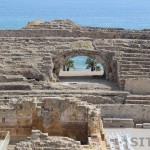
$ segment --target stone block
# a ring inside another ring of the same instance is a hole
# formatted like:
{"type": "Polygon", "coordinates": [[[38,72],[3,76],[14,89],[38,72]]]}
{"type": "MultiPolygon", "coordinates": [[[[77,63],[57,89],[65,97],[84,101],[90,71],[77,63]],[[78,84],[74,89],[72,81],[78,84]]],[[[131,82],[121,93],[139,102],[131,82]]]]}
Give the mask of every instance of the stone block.
{"type": "Polygon", "coordinates": [[[80,41],[76,41],[72,43],[71,47],[74,49],[83,49],[94,50],[94,48],[91,41],[87,41],[79,40],[80,41]]]}
{"type": "Polygon", "coordinates": [[[110,127],[121,128],[119,127],[126,128],[133,128],[134,126],[134,124],[133,119],[121,118],[103,118],[103,121],[104,127],[110,127]]]}
{"type": "Polygon", "coordinates": [[[7,82],[9,83],[5,82],[7,83],[3,82],[5,83],[0,83],[0,90],[31,90],[32,88],[32,84],[17,82],[7,82]]]}
{"type": "Polygon", "coordinates": [[[127,91],[131,93],[132,94],[145,94],[143,95],[147,94],[150,94],[150,79],[148,78],[140,78],[138,79],[132,78],[128,79],[126,79],[125,84],[125,91],[127,91]]]}
{"type": "Polygon", "coordinates": [[[150,123],[143,123],[143,128],[146,129],[150,129],[150,123]]]}
{"type": "Polygon", "coordinates": [[[143,128],[143,124],[136,124],[136,128],[143,128]]]}

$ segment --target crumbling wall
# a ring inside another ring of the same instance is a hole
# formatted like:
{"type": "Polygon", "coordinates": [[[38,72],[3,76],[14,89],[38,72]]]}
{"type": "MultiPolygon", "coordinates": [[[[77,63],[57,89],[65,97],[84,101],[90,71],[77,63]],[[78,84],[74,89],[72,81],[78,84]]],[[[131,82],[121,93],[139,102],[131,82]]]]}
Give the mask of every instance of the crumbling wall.
{"type": "MultiPolygon", "coordinates": [[[[38,126],[37,128],[44,132],[50,133],[48,134],[51,135],[58,135],[70,137],[76,140],[81,141],[85,144],[88,140],[88,136],[92,134],[91,133],[89,130],[90,125],[89,123],[89,119],[92,117],[96,117],[94,116],[98,114],[101,115],[98,112],[94,114],[91,117],[91,113],[94,113],[94,109],[93,111],[91,107],[91,110],[83,104],[78,104],[78,102],[72,99],[69,100],[61,98],[57,98],[51,97],[52,98],[47,98],[44,100],[45,102],[42,106],[40,112],[41,110],[41,114],[38,117],[38,126]]],[[[97,126],[94,129],[93,127],[94,130],[97,126]]]]}
{"type": "Polygon", "coordinates": [[[23,139],[30,135],[32,129],[38,129],[42,131],[47,133],[52,136],[62,136],[69,137],[75,140],[80,141],[87,144],[88,138],[92,133],[97,134],[100,138],[100,134],[102,131],[102,127],[100,117],[100,110],[98,109],[96,110],[94,106],[88,105],[87,103],[77,100],[74,98],[70,98],[52,97],[37,99],[36,97],[28,98],[29,97],[24,98],[23,96],[19,98],[14,98],[4,103],[3,104],[1,100],[0,118],[1,120],[0,125],[0,129],[4,131],[10,131],[12,140],[14,141],[18,141],[23,139]],[[96,123],[96,126],[92,126],[96,123]]]}
{"type": "Polygon", "coordinates": [[[32,150],[43,150],[43,148],[49,150],[62,150],[62,148],[66,150],[81,150],[81,147],[80,142],[74,141],[74,140],[67,137],[48,136],[48,133],[43,133],[38,130],[33,130],[32,133],[31,137],[24,141],[22,141],[16,145],[15,150],[29,149],[32,150]]]}
{"type": "Polygon", "coordinates": [[[30,135],[32,129],[33,119],[33,113],[36,106],[35,105],[32,101],[32,98],[26,99],[24,99],[24,103],[21,98],[15,99],[11,99],[11,101],[6,103],[4,99],[4,102],[1,101],[0,110],[0,130],[3,131],[10,131],[11,135],[11,140],[14,141],[23,139],[30,135]]]}

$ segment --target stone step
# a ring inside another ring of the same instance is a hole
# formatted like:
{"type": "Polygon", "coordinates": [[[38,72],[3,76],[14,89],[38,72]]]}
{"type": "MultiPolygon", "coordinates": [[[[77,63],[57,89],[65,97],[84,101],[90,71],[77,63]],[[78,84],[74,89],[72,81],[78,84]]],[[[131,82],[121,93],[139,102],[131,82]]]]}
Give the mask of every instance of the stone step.
{"type": "Polygon", "coordinates": [[[1,95],[0,97],[0,101],[8,101],[12,98],[10,97],[6,97],[8,96],[1,95]]]}
{"type": "Polygon", "coordinates": [[[129,68],[138,69],[145,69],[150,68],[150,65],[145,64],[147,65],[141,64],[135,64],[127,63],[129,64],[125,63],[127,64],[120,64],[120,68],[127,68],[131,69],[129,68]],[[145,66],[145,67],[144,68],[144,66],[145,66]]]}
{"type": "Polygon", "coordinates": [[[134,48],[135,49],[131,48],[133,49],[129,48],[125,48],[127,49],[124,49],[124,53],[133,53],[137,54],[135,53],[140,54],[150,54],[150,50],[148,49],[143,49],[145,48],[140,49],[142,48],[138,49],[134,48]]]}
{"type": "Polygon", "coordinates": [[[134,127],[134,123],[133,119],[125,118],[103,118],[103,123],[104,127],[108,128],[106,127],[119,128],[117,127],[124,128],[133,128],[134,127]]]}
{"type": "Polygon", "coordinates": [[[128,95],[127,98],[127,100],[136,100],[134,99],[139,100],[150,100],[150,95],[128,95]]]}
{"type": "Polygon", "coordinates": [[[0,82],[17,82],[26,80],[23,76],[19,75],[0,75],[0,82]]]}
{"type": "Polygon", "coordinates": [[[86,95],[103,96],[111,96],[124,95],[128,95],[129,93],[130,92],[122,91],[113,91],[97,90],[89,90],[91,91],[85,90],[34,90],[30,91],[26,90],[17,90],[19,91],[13,90],[0,90],[0,95],[10,95],[10,93],[12,97],[13,95],[17,96],[21,95],[26,96],[32,96],[34,97],[35,95],[39,97],[52,95],[56,96],[54,95],[62,95],[60,96],[64,95],[65,97],[65,95],[69,96],[69,95],[71,96],[75,94],[78,95],[86,95]]]}
{"type": "Polygon", "coordinates": [[[0,103],[2,106],[2,102],[4,104],[8,104],[10,101],[10,99],[0,99],[0,103]]]}
{"type": "Polygon", "coordinates": [[[136,58],[138,57],[123,57],[120,59],[130,61],[149,61],[150,58],[140,57],[136,58]]]}
{"type": "Polygon", "coordinates": [[[150,65],[150,61],[138,61],[134,60],[136,61],[129,60],[131,61],[122,60],[117,61],[121,64],[125,64],[138,65],[150,65]]]}
{"type": "Polygon", "coordinates": [[[133,64],[129,63],[127,64],[120,64],[120,68],[124,68],[122,67],[127,68],[141,68],[141,64],[133,64]]]}
{"type": "Polygon", "coordinates": [[[33,85],[32,89],[37,90],[42,90],[42,86],[38,85],[33,85]]]}
{"type": "Polygon", "coordinates": [[[105,103],[109,104],[113,104],[116,102],[110,98],[105,97],[101,97],[97,96],[95,99],[90,96],[89,100],[88,98],[83,98],[81,97],[82,102],[83,101],[86,101],[87,103],[96,104],[107,104],[105,103]]]}
{"type": "Polygon", "coordinates": [[[15,145],[9,144],[7,150],[15,150],[15,145]]]}
{"type": "Polygon", "coordinates": [[[138,53],[125,53],[121,56],[126,57],[133,57],[142,58],[140,57],[144,58],[142,57],[146,58],[150,58],[150,54],[138,53]]]}
{"type": "MultiPolygon", "coordinates": [[[[122,74],[118,77],[126,79],[129,78],[137,78],[137,77],[136,73],[135,75],[124,75],[122,74]]],[[[146,74],[144,75],[138,75],[138,78],[142,77],[140,78],[146,78],[150,76],[146,74]]]]}
{"type": "Polygon", "coordinates": [[[126,104],[139,104],[150,105],[150,100],[126,100],[126,104]]]}
{"type": "Polygon", "coordinates": [[[147,75],[148,76],[150,72],[149,70],[149,72],[145,71],[145,72],[131,71],[120,71],[120,75],[139,75],[137,76],[142,75],[147,75]]]}
{"type": "Polygon", "coordinates": [[[0,90],[31,90],[32,88],[32,84],[31,84],[24,82],[1,82],[0,85],[0,90]]]}
{"type": "Polygon", "coordinates": [[[127,71],[133,73],[137,73],[143,72],[147,73],[145,72],[149,73],[150,72],[150,68],[128,68],[122,67],[124,68],[120,68],[120,72],[126,72],[127,74],[127,71]]]}

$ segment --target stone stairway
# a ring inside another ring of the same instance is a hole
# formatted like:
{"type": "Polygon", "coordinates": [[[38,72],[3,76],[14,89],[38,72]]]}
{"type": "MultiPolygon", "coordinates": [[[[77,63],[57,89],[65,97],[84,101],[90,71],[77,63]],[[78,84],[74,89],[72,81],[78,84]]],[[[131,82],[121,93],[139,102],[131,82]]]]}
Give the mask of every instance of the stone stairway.
{"type": "Polygon", "coordinates": [[[105,96],[107,97],[100,96],[96,96],[90,95],[80,96],[80,95],[76,97],[80,99],[82,99],[80,100],[85,101],[89,103],[97,105],[98,104],[113,104],[118,103],[113,99],[112,98],[105,96]]]}
{"type": "Polygon", "coordinates": [[[114,91],[96,90],[29,90],[31,91],[25,90],[0,90],[0,94],[2,98],[3,99],[11,97],[11,98],[15,98],[20,96],[27,97],[36,97],[39,99],[41,99],[43,97],[47,97],[52,96],[50,97],[55,97],[59,96],[63,98],[71,97],[75,97],[83,101],[93,104],[112,104],[119,103],[117,104],[124,103],[126,96],[130,93],[123,91],[114,91]]]}
{"type": "Polygon", "coordinates": [[[150,61],[149,63],[150,58],[139,58],[139,55],[138,55],[134,57],[127,57],[123,55],[123,57],[118,61],[119,71],[120,69],[119,80],[120,84],[123,84],[124,85],[125,80],[129,78],[149,78],[150,76],[150,61]]]}
{"type": "Polygon", "coordinates": [[[150,95],[128,95],[125,103],[128,104],[139,104],[150,105],[150,95]]]}
{"type": "Polygon", "coordinates": [[[15,150],[15,145],[11,144],[9,144],[7,150],[15,150]]]}
{"type": "Polygon", "coordinates": [[[149,42],[148,40],[142,41],[138,40],[126,39],[114,39],[108,40],[106,39],[104,43],[102,40],[97,40],[95,43],[96,48],[99,49],[104,49],[105,51],[106,52],[110,50],[115,53],[115,55],[113,59],[117,61],[118,71],[118,82],[121,88],[122,87],[123,89],[125,82],[125,80],[131,78],[149,78],[150,76],[150,51],[149,42]]]}
{"type": "Polygon", "coordinates": [[[32,84],[27,82],[25,78],[23,76],[19,75],[0,75],[0,90],[31,90],[32,88],[32,84]]]}
{"type": "Polygon", "coordinates": [[[8,82],[10,83],[6,82],[2,82],[4,83],[0,83],[0,90],[31,90],[32,89],[32,85],[28,83],[24,82],[10,82],[12,83],[8,82]]]}

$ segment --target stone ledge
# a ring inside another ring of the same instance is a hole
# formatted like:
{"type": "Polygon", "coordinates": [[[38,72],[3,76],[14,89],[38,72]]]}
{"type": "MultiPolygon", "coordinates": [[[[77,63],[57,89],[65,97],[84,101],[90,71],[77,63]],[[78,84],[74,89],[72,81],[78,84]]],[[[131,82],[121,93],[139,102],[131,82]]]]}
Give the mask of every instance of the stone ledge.
{"type": "Polygon", "coordinates": [[[108,128],[106,127],[114,127],[119,128],[117,127],[126,128],[134,128],[134,123],[133,119],[123,118],[103,118],[103,121],[104,127],[108,128]]]}
{"type": "Polygon", "coordinates": [[[5,83],[0,83],[0,90],[32,90],[32,84],[17,82],[9,82],[11,83],[5,82],[7,83],[3,82],[5,83]]]}
{"type": "Polygon", "coordinates": [[[125,91],[127,91],[131,93],[132,94],[137,94],[150,95],[150,79],[148,78],[139,78],[141,79],[135,78],[130,79],[132,78],[128,79],[126,79],[125,84],[125,91]]]}

